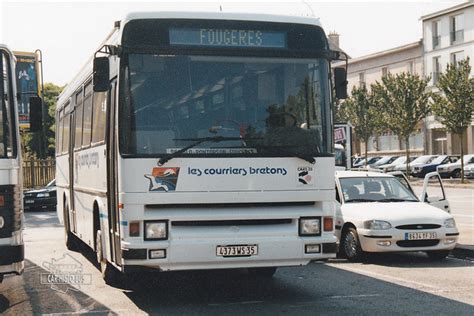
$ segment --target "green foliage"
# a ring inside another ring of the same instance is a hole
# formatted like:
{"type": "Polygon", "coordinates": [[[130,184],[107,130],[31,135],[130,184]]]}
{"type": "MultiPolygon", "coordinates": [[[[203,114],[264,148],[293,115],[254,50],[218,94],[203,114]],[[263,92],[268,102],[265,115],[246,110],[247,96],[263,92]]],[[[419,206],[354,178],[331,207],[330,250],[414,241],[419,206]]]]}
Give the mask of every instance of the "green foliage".
{"type": "Polygon", "coordinates": [[[469,78],[471,67],[469,63],[469,58],[461,61],[457,64],[448,64],[446,71],[440,75],[437,85],[441,93],[432,96],[434,102],[433,107],[433,111],[438,117],[441,123],[445,126],[447,131],[460,136],[461,140],[461,181],[464,182],[464,161],[463,157],[464,153],[463,134],[467,127],[470,126],[474,109],[474,78],[469,78]]]}
{"type": "Polygon", "coordinates": [[[446,71],[440,75],[439,79],[436,85],[442,94],[434,94],[432,97],[434,102],[433,107],[433,111],[438,117],[441,123],[445,126],[447,131],[456,134],[462,134],[467,127],[471,124],[472,116],[474,109],[474,78],[468,78],[472,68],[469,64],[469,58],[459,62],[458,65],[448,64],[446,71]]]}
{"type": "Polygon", "coordinates": [[[354,131],[357,137],[365,141],[365,154],[367,154],[367,144],[370,137],[379,129],[381,116],[374,103],[373,93],[372,95],[364,85],[360,87],[354,87],[351,94],[351,97],[346,100],[340,107],[337,112],[338,118],[342,121],[349,121],[354,127],[354,131]]]}
{"type": "Polygon", "coordinates": [[[376,82],[372,87],[377,105],[379,105],[380,110],[383,114],[383,119],[385,126],[407,142],[409,137],[416,131],[421,120],[425,118],[431,111],[431,106],[430,99],[431,93],[425,91],[430,78],[423,79],[418,74],[402,73],[394,75],[390,74],[383,77],[381,82],[376,82]]]}
{"type": "Polygon", "coordinates": [[[24,159],[54,157],[55,153],[55,116],[56,100],[63,88],[47,82],[44,86],[44,106],[46,107],[45,116],[43,122],[44,127],[43,131],[35,133],[22,133],[22,145],[24,149],[24,159]]]}
{"type": "Polygon", "coordinates": [[[432,94],[426,90],[430,78],[423,78],[416,74],[405,73],[396,74],[396,75],[389,74],[383,77],[381,82],[377,82],[371,86],[372,88],[376,102],[382,112],[383,120],[385,126],[404,140],[406,148],[406,171],[408,177],[409,171],[408,165],[409,159],[409,137],[417,130],[420,123],[431,111],[431,107],[430,98],[432,94]]]}

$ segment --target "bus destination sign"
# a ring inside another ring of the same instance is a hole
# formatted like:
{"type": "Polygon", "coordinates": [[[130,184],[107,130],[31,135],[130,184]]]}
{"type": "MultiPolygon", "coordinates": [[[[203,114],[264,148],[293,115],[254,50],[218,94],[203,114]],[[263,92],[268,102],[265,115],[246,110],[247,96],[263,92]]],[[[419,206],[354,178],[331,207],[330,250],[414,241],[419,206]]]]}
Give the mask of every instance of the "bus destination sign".
{"type": "Polygon", "coordinates": [[[183,45],[221,47],[263,48],[286,48],[286,33],[282,32],[244,29],[224,29],[202,28],[170,28],[169,31],[170,45],[183,45]]]}

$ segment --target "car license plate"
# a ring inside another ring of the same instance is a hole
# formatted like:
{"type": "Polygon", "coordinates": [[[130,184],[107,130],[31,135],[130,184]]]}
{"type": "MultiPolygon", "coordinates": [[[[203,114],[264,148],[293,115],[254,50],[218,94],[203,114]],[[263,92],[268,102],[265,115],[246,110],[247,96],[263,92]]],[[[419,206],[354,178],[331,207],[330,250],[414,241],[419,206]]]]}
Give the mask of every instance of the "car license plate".
{"type": "Polygon", "coordinates": [[[216,250],[216,254],[217,256],[228,257],[237,257],[250,256],[257,255],[258,253],[258,245],[228,245],[226,246],[217,246],[216,250]]]}
{"type": "Polygon", "coordinates": [[[26,205],[27,204],[31,204],[34,203],[34,200],[25,200],[26,205]]]}
{"type": "Polygon", "coordinates": [[[405,233],[405,240],[420,240],[433,239],[437,239],[437,235],[436,232],[414,232],[410,233],[405,233]]]}

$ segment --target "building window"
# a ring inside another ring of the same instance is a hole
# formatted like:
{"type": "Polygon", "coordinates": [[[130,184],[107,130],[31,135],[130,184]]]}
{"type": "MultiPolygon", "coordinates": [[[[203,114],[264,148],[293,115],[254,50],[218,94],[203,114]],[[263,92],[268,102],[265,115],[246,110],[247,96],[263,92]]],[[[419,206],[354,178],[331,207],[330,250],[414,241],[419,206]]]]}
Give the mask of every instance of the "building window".
{"type": "Polygon", "coordinates": [[[407,67],[407,72],[410,74],[414,74],[414,62],[410,61],[412,62],[408,62],[407,67]]]}
{"type": "Polygon", "coordinates": [[[365,74],[366,73],[362,72],[360,73],[359,74],[359,86],[361,87],[365,86],[365,74]]]}
{"type": "Polygon", "coordinates": [[[387,67],[383,67],[382,70],[382,77],[384,77],[388,75],[388,71],[387,67]]]}
{"type": "Polygon", "coordinates": [[[433,49],[440,47],[441,36],[440,35],[440,22],[439,20],[437,21],[432,22],[432,32],[433,36],[432,37],[433,49]]]}
{"type": "Polygon", "coordinates": [[[441,70],[440,58],[439,56],[433,58],[433,73],[432,71],[433,84],[436,84],[438,81],[441,70]]]}
{"type": "Polygon", "coordinates": [[[463,42],[464,38],[464,32],[463,28],[464,28],[463,18],[463,14],[459,14],[461,15],[452,16],[450,19],[450,32],[451,44],[455,44],[458,43],[463,42]]]}
{"type": "Polygon", "coordinates": [[[458,63],[462,60],[464,59],[464,52],[462,51],[458,52],[456,52],[451,54],[450,59],[451,64],[457,67],[458,63]]]}

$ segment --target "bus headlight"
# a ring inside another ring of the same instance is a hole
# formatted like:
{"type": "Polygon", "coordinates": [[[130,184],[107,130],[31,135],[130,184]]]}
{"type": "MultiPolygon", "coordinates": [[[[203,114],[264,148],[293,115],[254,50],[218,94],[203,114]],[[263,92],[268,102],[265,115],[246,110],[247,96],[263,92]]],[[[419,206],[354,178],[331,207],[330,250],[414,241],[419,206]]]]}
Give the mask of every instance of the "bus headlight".
{"type": "Polygon", "coordinates": [[[312,218],[306,217],[299,219],[299,235],[302,236],[320,236],[321,234],[321,218],[319,217],[312,218]]]}
{"type": "Polygon", "coordinates": [[[145,221],[145,235],[144,233],[145,240],[164,240],[168,238],[168,222],[166,221],[145,221]]]}

